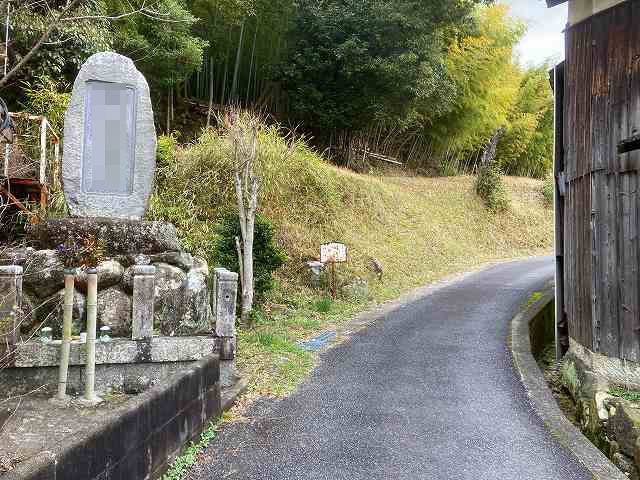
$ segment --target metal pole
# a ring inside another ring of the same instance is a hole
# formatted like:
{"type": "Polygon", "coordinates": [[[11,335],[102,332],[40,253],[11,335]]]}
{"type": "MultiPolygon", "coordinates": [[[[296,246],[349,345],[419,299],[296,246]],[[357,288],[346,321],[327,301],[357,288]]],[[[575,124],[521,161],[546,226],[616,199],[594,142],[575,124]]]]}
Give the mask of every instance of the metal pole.
{"type": "Polygon", "coordinates": [[[89,405],[95,405],[103,401],[95,395],[95,368],[96,356],[95,351],[96,335],[97,313],[97,270],[91,267],[87,272],[87,331],[86,348],[85,393],[82,403],[89,405]]]}
{"type": "Polygon", "coordinates": [[[71,333],[72,323],[72,316],[74,296],[74,285],[75,269],[65,269],[64,275],[65,283],[64,309],[63,324],[63,331],[60,360],[58,390],[56,400],[64,402],[70,398],[66,395],[70,350],[71,333]]]}

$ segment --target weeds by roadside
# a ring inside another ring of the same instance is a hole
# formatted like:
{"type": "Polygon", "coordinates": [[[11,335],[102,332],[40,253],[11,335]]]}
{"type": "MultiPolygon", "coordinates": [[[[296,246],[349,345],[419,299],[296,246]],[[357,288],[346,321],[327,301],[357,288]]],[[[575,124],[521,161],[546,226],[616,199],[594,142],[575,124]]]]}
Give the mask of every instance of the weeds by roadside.
{"type": "Polygon", "coordinates": [[[550,208],[553,206],[554,200],[554,196],[555,184],[553,175],[548,175],[545,179],[543,184],[541,190],[543,196],[543,200],[545,207],[550,208]]]}
{"type": "Polygon", "coordinates": [[[191,467],[196,463],[199,454],[208,447],[212,440],[216,437],[217,430],[223,419],[219,419],[215,422],[210,422],[208,428],[203,431],[197,443],[192,442],[185,452],[178,456],[169,469],[163,476],[161,480],[182,480],[191,467]]]}
{"type": "Polygon", "coordinates": [[[608,392],[610,395],[634,402],[640,402],[640,392],[636,391],[632,391],[622,387],[611,387],[608,392]]]}

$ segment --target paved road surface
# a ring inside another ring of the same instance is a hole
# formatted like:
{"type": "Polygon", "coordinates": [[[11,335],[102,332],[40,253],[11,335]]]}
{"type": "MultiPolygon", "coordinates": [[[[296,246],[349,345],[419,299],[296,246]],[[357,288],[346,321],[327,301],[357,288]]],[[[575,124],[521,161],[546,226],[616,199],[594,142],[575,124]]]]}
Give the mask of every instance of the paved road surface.
{"type": "Polygon", "coordinates": [[[248,411],[249,422],[226,426],[190,475],[191,480],[216,479],[319,479],[372,480],[376,479],[499,480],[544,480],[591,479],[590,474],[556,443],[532,411],[514,370],[506,342],[510,320],[531,295],[553,277],[553,260],[549,257],[499,265],[468,277],[402,308],[378,323],[354,335],[351,340],[325,353],[321,365],[295,395],[280,402],[259,402],[248,411]]]}

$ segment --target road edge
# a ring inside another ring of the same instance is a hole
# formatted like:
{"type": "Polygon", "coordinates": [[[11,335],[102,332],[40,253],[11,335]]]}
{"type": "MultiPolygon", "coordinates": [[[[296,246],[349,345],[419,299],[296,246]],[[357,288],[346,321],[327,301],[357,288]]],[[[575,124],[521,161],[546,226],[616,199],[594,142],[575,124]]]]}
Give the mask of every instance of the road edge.
{"type": "Polygon", "coordinates": [[[524,387],[534,412],[543,422],[554,438],[588,470],[595,480],[628,480],[628,478],[569,421],[560,410],[532,354],[529,333],[529,324],[555,297],[554,286],[546,286],[540,299],[517,314],[512,320],[508,345],[512,355],[513,365],[524,387]]]}

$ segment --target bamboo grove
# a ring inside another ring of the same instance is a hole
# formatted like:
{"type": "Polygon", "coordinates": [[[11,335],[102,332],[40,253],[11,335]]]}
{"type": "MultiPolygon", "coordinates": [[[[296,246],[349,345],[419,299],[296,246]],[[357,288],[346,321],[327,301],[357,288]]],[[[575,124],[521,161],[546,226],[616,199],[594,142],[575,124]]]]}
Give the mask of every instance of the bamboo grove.
{"type": "MultiPolygon", "coordinates": [[[[201,127],[216,122],[217,113],[232,105],[258,110],[273,120],[297,129],[338,161],[356,167],[363,150],[396,160],[416,170],[439,174],[455,174],[473,169],[482,149],[495,130],[504,126],[506,133],[498,149],[502,169],[507,173],[542,177],[548,172],[551,160],[552,114],[551,91],[546,77],[547,65],[522,67],[513,52],[526,27],[509,16],[506,7],[480,0],[142,0],[10,0],[9,9],[10,38],[7,47],[9,68],[35,53],[12,77],[3,79],[1,95],[13,109],[61,110],[59,105],[33,102],[28,99],[45,97],[62,99],[82,62],[95,51],[112,50],[131,57],[150,82],[158,127],[167,134],[184,127],[177,120],[181,112],[200,110],[200,117],[185,122],[201,127]]],[[[194,138],[183,131],[183,139],[194,138]]]]}

